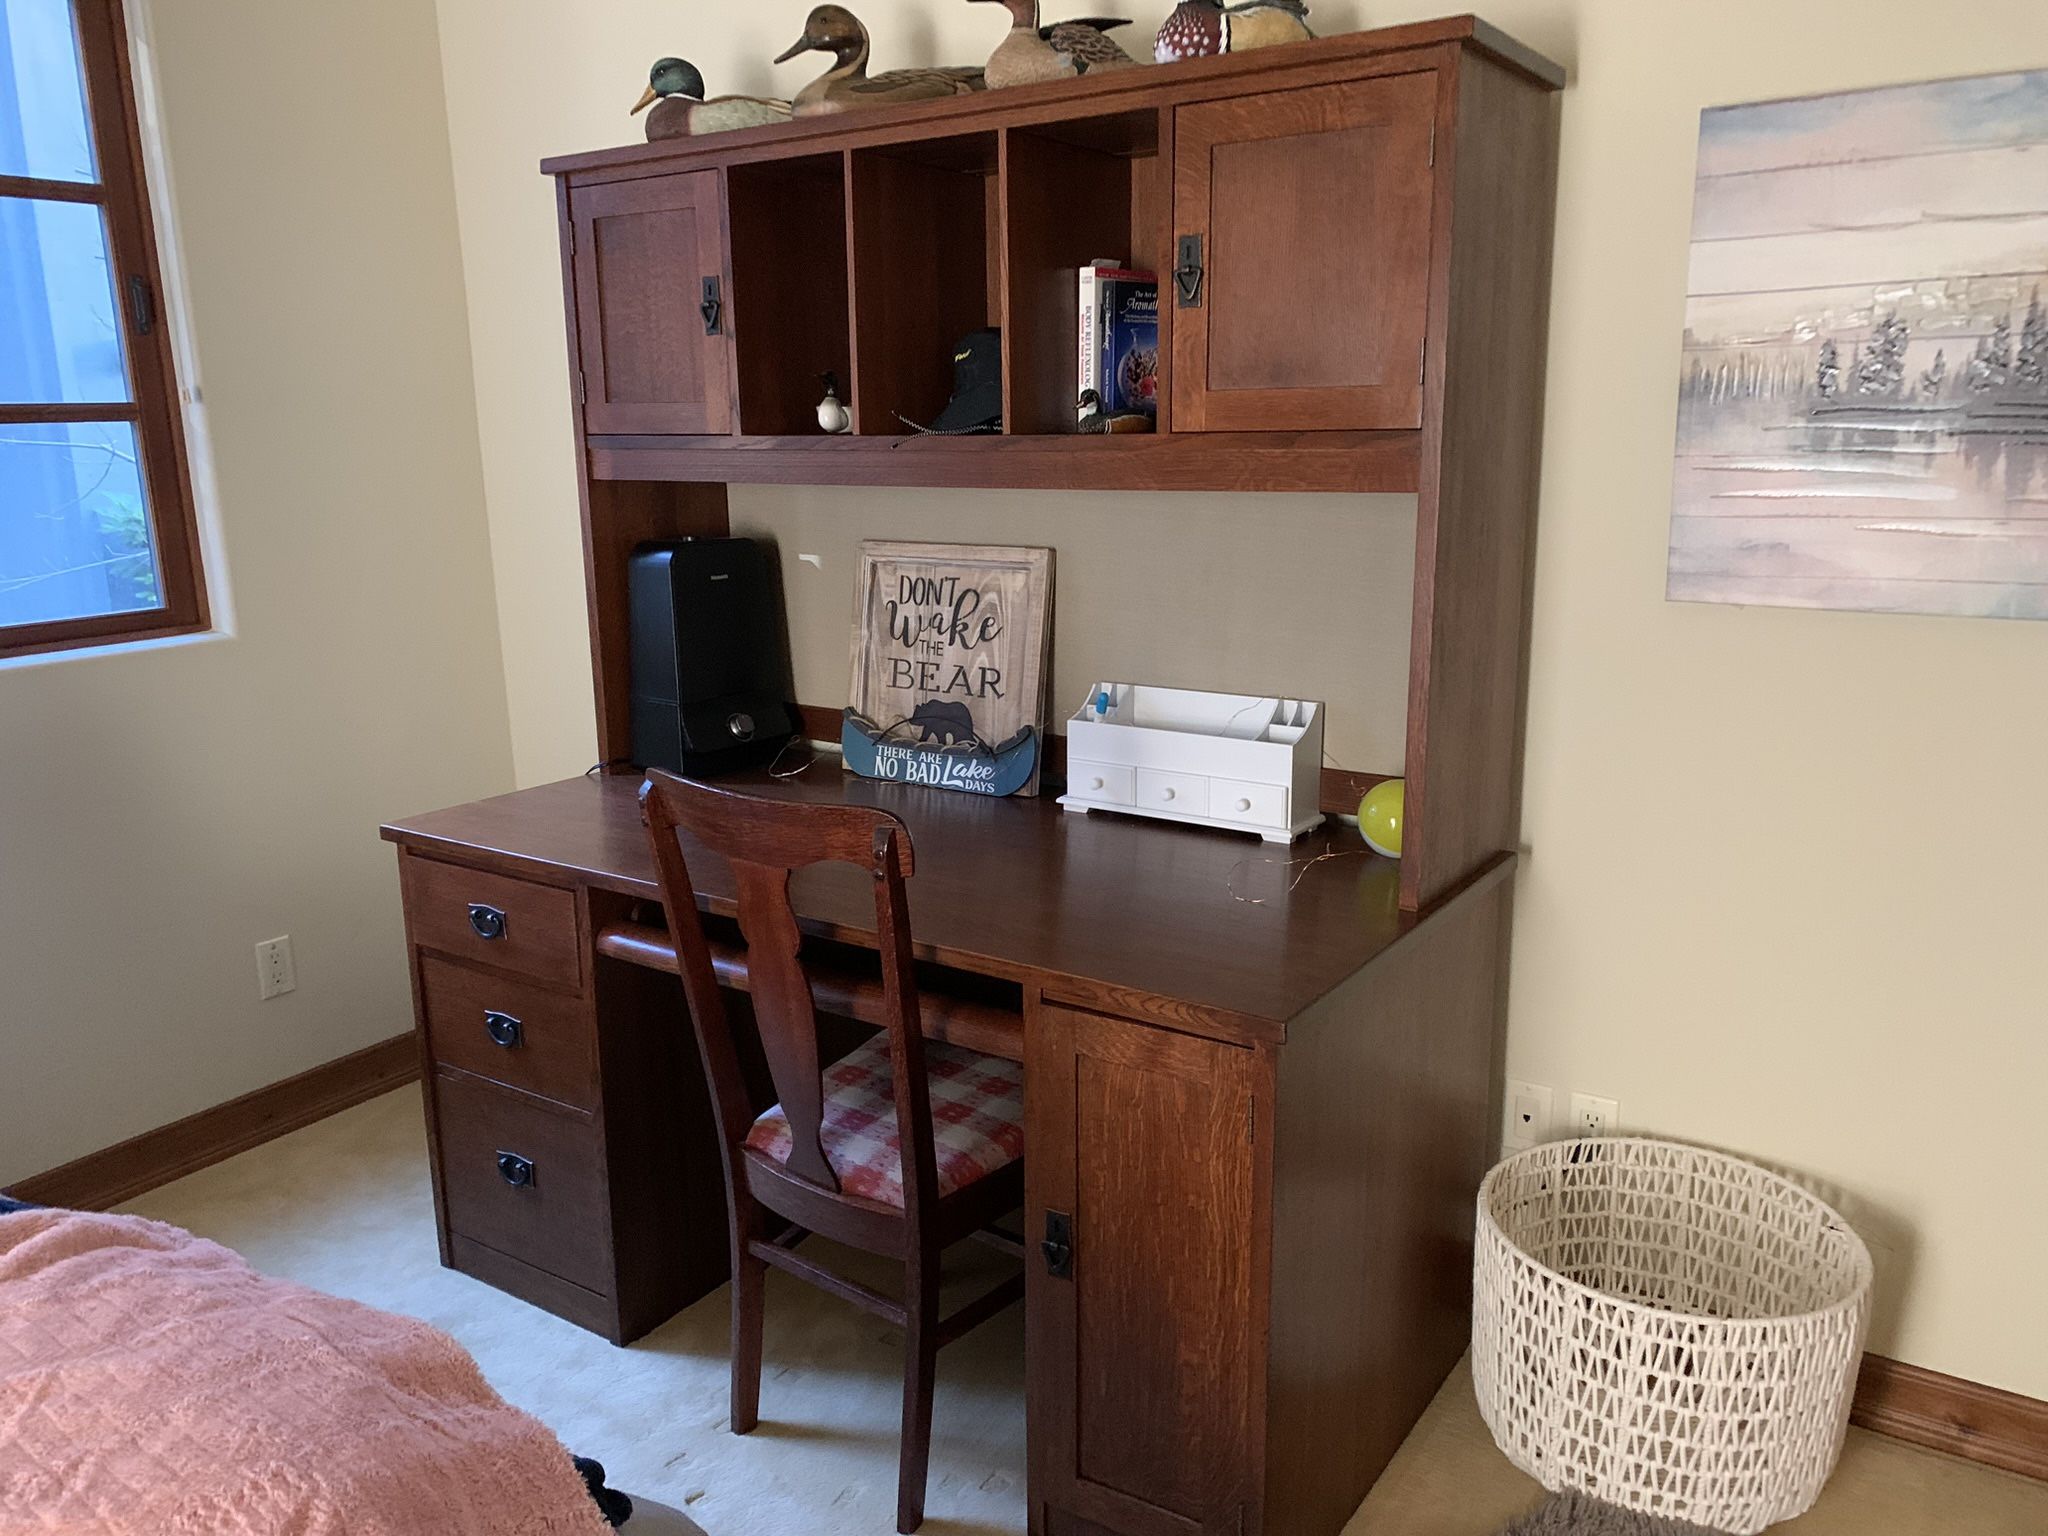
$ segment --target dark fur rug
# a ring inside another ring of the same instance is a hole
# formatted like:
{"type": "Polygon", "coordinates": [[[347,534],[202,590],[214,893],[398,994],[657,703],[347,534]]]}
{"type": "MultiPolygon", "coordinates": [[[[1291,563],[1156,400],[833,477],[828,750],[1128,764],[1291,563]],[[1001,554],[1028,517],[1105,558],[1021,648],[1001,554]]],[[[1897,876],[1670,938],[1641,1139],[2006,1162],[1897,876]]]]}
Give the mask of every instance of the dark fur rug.
{"type": "Polygon", "coordinates": [[[1575,1492],[1550,1495],[1543,1502],[1502,1529],[1499,1536],[1716,1536],[1705,1528],[1617,1508],[1575,1492]]]}

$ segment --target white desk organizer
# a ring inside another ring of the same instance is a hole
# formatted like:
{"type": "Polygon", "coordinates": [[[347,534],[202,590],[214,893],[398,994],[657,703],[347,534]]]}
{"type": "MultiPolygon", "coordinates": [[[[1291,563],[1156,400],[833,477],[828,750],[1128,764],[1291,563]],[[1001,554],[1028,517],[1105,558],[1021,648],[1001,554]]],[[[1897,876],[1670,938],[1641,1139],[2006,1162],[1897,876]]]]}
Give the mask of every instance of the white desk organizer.
{"type": "Polygon", "coordinates": [[[1319,786],[1324,740],[1320,702],[1105,682],[1090,689],[1088,701],[1066,722],[1068,791],[1058,802],[1069,811],[1111,810],[1219,828],[1255,832],[1270,842],[1289,842],[1321,822],[1319,786]],[[1107,709],[1097,712],[1100,695],[1107,695],[1107,709]]]}

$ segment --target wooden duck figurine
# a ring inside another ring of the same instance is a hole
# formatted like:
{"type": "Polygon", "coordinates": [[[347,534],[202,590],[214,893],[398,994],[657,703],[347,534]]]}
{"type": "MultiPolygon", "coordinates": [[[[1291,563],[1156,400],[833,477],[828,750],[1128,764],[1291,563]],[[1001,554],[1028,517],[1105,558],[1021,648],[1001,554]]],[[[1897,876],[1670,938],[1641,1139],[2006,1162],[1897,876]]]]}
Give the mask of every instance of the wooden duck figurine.
{"type": "Polygon", "coordinates": [[[682,58],[668,57],[658,60],[650,70],[649,86],[631,111],[636,114],[652,106],[646,122],[646,138],[652,142],[789,120],[793,110],[787,101],[736,95],[704,99],[704,80],[696,67],[682,58]]]}
{"type": "Polygon", "coordinates": [[[1105,33],[1112,28],[1129,24],[1127,18],[1086,18],[1040,26],[1038,0],[999,0],[1011,12],[1012,28],[990,57],[985,68],[986,88],[996,89],[1133,66],[1138,62],[1105,33]]]}
{"type": "Polygon", "coordinates": [[[841,5],[823,4],[811,10],[801,37],[773,61],[781,64],[808,50],[833,54],[833,66],[796,94],[793,104],[794,116],[806,116],[968,94],[984,88],[981,68],[939,67],[897,69],[870,77],[865,73],[870,51],[869,35],[859,19],[841,5]]]}
{"type": "Polygon", "coordinates": [[[1181,0],[1158,29],[1155,38],[1155,59],[1162,64],[1184,59],[1247,51],[1315,37],[1306,21],[1309,7],[1300,0],[1249,0],[1224,7],[1216,0],[1181,0]]]}

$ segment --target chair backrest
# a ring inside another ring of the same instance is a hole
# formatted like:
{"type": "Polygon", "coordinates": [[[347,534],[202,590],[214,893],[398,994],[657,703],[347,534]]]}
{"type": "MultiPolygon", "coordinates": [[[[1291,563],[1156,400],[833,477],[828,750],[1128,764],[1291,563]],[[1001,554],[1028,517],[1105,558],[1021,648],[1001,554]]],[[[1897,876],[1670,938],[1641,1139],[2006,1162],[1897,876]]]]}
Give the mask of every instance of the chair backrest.
{"type": "Polygon", "coordinates": [[[913,869],[912,845],[902,821],[889,812],[868,807],[783,801],[707,785],[659,769],[650,770],[640,795],[689,1008],[712,1093],[729,1185],[737,1185],[753,1113],[678,833],[685,831],[729,864],[734,874],[753,1008],[766,1060],[792,1137],[786,1171],[828,1193],[842,1193],[820,1139],[823,1088],[814,997],[799,954],[802,939],[788,893],[791,873],[819,862],[845,862],[867,869],[872,876],[907,1219],[915,1227],[919,1210],[936,1202],[936,1163],[905,888],[913,869]]]}

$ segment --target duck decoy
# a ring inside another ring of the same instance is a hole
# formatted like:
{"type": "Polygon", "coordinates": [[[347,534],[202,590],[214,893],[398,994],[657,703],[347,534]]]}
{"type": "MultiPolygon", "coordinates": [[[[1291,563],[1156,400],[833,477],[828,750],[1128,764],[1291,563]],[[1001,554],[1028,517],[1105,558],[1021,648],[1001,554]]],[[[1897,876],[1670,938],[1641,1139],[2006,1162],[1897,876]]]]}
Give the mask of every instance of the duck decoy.
{"type": "Polygon", "coordinates": [[[796,117],[969,94],[984,88],[983,70],[978,67],[929,67],[892,70],[870,77],[865,73],[871,44],[865,27],[849,10],[833,3],[813,8],[800,38],[773,61],[780,64],[810,50],[833,54],[833,66],[797,93],[792,106],[796,117]]]}
{"type": "Polygon", "coordinates": [[[1040,26],[1038,0],[999,0],[1011,14],[1012,28],[991,55],[985,67],[986,87],[996,89],[1133,66],[1138,63],[1114,40],[1105,35],[1110,29],[1130,24],[1127,18],[1083,18],[1040,26]]]}
{"type": "Polygon", "coordinates": [[[1180,0],[1155,34],[1155,59],[1159,63],[1245,51],[1313,38],[1314,34],[1307,24],[1308,6],[1300,0],[1250,0],[1226,6],[1215,0],[1180,0]]]}
{"type": "Polygon", "coordinates": [[[650,70],[649,86],[632,109],[634,115],[652,106],[646,122],[646,136],[650,142],[786,121],[793,115],[789,101],[734,95],[704,99],[705,84],[699,70],[686,59],[668,57],[658,60],[650,70]]]}

